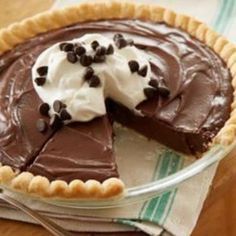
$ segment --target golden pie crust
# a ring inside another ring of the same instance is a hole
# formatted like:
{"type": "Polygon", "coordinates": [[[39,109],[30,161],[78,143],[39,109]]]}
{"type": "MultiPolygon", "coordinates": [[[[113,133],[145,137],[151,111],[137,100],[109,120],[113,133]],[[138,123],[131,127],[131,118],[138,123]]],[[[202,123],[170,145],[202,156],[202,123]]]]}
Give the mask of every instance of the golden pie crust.
{"type": "MultiPolygon", "coordinates": [[[[26,19],[19,23],[15,23],[4,29],[0,30],[0,54],[12,49],[13,47],[38,34],[70,25],[76,23],[90,20],[111,19],[133,19],[148,20],[154,22],[164,22],[173,27],[179,28],[206,44],[216,52],[226,63],[231,72],[233,78],[232,83],[235,90],[236,86],[236,46],[201,22],[189,16],[183,15],[155,5],[140,4],[121,1],[101,1],[92,3],[85,3],[75,6],[53,11],[42,13],[30,18],[26,19]]],[[[2,166],[0,162],[0,184],[22,192],[48,198],[85,199],[98,199],[111,198],[120,196],[124,193],[125,187],[122,181],[117,178],[110,178],[101,183],[95,180],[89,180],[85,182],[78,180],[74,180],[68,184],[65,181],[57,180],[50,182],[46,177],[40,176],[35,176],[28,172],[21,172],[13,171],[11,167],[7,166],[2,166]]],[[[235,137],[236,127],[236,99],[234,94],[234,98],[230,117],[212,142],[224,145],[230,145],[233,141],[235,137]]]]}

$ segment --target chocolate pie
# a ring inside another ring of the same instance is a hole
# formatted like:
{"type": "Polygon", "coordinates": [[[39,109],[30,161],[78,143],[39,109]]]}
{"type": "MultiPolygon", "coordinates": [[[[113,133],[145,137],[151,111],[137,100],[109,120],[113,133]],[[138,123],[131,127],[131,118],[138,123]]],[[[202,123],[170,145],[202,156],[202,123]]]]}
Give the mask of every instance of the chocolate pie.
{"type": "Polygon", "coordinates": [[[0,183],[21,191],[45,197],[84,198],[108,198],[121,195],[124,190],[124,184],[119,178],[113,143],[115,135],[113,131],[113,121],[117,122],[165,145],[177,151],[198,156],[207,151],[212,143],[230,144],[234,140],[236,125],[234,116],[234,78],[236,70],[236,47],[203,24],[190,17],[178,14],[157,6],[115,2],[84,4],[73,7],[41,14],[0,31],[0,165],[0,183]]]}

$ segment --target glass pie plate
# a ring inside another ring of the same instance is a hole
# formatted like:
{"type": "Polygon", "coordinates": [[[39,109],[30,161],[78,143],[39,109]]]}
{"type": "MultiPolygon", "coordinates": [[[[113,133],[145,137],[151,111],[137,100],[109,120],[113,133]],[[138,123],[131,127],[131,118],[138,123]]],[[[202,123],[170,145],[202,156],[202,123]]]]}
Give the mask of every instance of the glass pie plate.
{"type": "MultiPolygon", "coordinates": [[[[123,180],[126,185],[126,189],[123,195],[118,198],[106,200],[79,200],[53,199],[39,198],[31,196],[25,196],[54,205],[66,207],[91,209],[100,208],[113,208],[148,200],[165,192],[172,190],[177,187],[182,183],[200,173],[226,156],[236,145],[236,141],[230,145],[226,146],[217,144],[210,147],[208,151],[203,154],[201,158],[197,158],[192,156],[188,156],[174,151],[154,141],[149,140],[133,131],[116,124],[114,128],[116,136],[115,141],[115,147],[116,157],[121,179],[123,180]]],[[[13,193],[23,195],[20,193],[15,192],[13,193]]],[[[14,190],[6,189],[11,192],[14,190]]]]}

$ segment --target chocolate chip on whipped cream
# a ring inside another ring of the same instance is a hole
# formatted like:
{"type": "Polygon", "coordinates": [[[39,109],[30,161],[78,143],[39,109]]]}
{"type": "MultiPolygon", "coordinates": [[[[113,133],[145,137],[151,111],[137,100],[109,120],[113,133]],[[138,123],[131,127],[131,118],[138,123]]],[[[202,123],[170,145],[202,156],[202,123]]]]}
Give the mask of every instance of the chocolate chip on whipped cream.
{"type": "Polygon", "coordinates": [[[88,80],[92,77],[94,73],[94,69],[92,67],[88,67],[85,69],[84,80],[88,81],[86,80],[88,80]]]}
{"type": "Polygon", "coordinates": [[[44,103],[40,104],[40,105],[38,109],[41,115],[46,116],[50,115],[49,114],[50,107],[48,103],[44,103]]]}
{"type": "Polygon", "coordinates": [[[154,88],[158,89],[159,85],[159,84],[157,79],[153,79],[153,78],[149,81],[149,85],[154,88]]]}
{"type": "Polygon", "coordinates": [[[83,46],[79,45],[75,48],[75,53],[79,56],[81,56],[85,54],[86,52],[86,50],[83,46]]]}
{"type": "Polygon", "coordinates": [[[134,45],[134,41],[131,39],[125,39],[123,35],[118,33],[119,34],[115,34],[113,38],[114,41],[116,46],[117,46],[117,48],[121,49],[129,45],[129,46],[133,46],[134,45]]]}
{"type": "Polygon", "coordinates": [[[106,54],[109,55],[110,55],[114,53],[114,48],[111,43],[110,45],[109,43],[108,49],[107,47],[106,54]]]}
{"type": "Polygon", "coordinates": [[[46,80],[46,78],[44,77],[36,77],[38,78],[34,78],[36,79],[34,80],[37,85],[39,86],[43,86],[45,84],[46,80]]]}
{"type": "Polygon", "coordinates": [[[60,116],[61,120],[65,121],[66,120],[71,120],[72,117],[71,116],[67,111],[65,108],[62,108],[60,112],[60,116]]]}
{"type": "Polygon", "coordinates": [[[123,35],[119,33],[117,33],[113,36],[113,40],[116,41],[121,38],[123,38],[123,35]]]}
{"type": "Polygon", "coordinates": [[[66,107],[67,106],[60,101],[59,100],[55,100],[53,104],[53,108],[55,112],[59,113],[60,112],[62,108],[66,107]]]}
{"type": "Polygon", "coordinates": [[[131,72],[133,73],[138,71],[139,69],[139,63],[137,61],[133,60],[132,60],[128,62],[129,67],[131,72]]]}
{"type": "Polygon", "coordinates": [[[124,38],[120,38],[115,41],[115,46],[116,44],[117,48],[121,49],[127,46],[127,42],[124,38]]]}
{"type": "Polygon", "coordinates": [[[68,52],[67,54],[67,58],[68,62],[72,63],[76,63],[78,60],[78,59],[75,53],[73,52],[68,52]]]}
{"type": "Polygon", "coordinates": [[[144,88],[152,89],[149,83],[152,75],[150,61],[151,55],[133,45],[131,40],[126,40],[122,35],[118,34],[114,35],[114,40],[108,37],[98,34],[86,34],[79,38],[76,38],[67,42],[63,42],[63,46],[59,43],[55,44],[48,48],[39,55],[32,69],[32,76],[33,80],[38,77],[37,68],[44,66],[48,66],[47,83],[43,86],[39,87],[35,81],[33,84],[35,89],[42,101],[55,109],[50,109],[49,115],[56,121],[51,121],[51,126],[55,122],[68,123],[77,121],[84,122],[106,114],[106,107],[105,102],[108,97],[122,104],[138,114],[137,105],[150,97],[151,91],[147,97],[144,93],[144,88]],[[65,120],[66,112],[70,115],[71,119],[65,120]],[[116,41],[120,41],[121,47],[116,47],[116,41]],[[66,107],[66,111],[63,110],[62,102],[66,107]],[[126,47],[121,46],[125,40],[126,47]],[[131,65],[131,69],[129,62],[136,61],[131,65]],[[131,74],[131,70],[138,72],[131,74]],[[54,117],[55,114],[59,116],[54,117]]]}
{"type": "Polygon", "coordinates": [[[48,72],[48,66],[42,66],[37,68],[37,73],[38,71],[39,76],[46,76],[48,72]]]}
{"type": "Polygon", "coordinates": [[[67,43],[63,42],[59,44],[59,47],[62,52],[64,47],[67,43]]]}
{"type": "Polygon", "coordinates": [[[146,97],[150,99],[151,98],[152,98],[157,94],[157,90],[153,88],[146,88],[143,90],[146,97]]]}
{"type": "Polygon", "coordinates": [[[117,48],[121,49],[127,46],[127,42],[124,38],[122,34],[115,34],[113,38],[114,41],[117,48]]]}
{"type": "Polygon", "coordinates": [[[67,52],[75,50],[74,49],[74,45],[71,43],[61,43],[59,46],[59,48],[63,51],[67,52]]]}
{"type": "Polygon", "coordinates": [[[99,86],[101,82],[100,83],[100,78],[96,75],[94,75],[90,78],[89,83],[89,87],[95,87],[95,88],[99,86]]]}
{"type": "Polygon", "coordinates": [[[84,56],[83,54],[80,58],[80,64],[85,67],[90,66],[92,64],[93,60],[92,56],[84,54],[84,56]]]}
{"type": "Polygon", "coordinates": [[[143,77],[145,77],[147,73],[148,68],[147,65],[142,66],[138,71],[138,74],[143,77]]]}
{"type": "Polygon", "coordinates": [[[95,40],[91,43],[91,48],[92,46],[93,50],[97,50],[96,49],[99,45],[98,41],[96,40],[95,40]]]}
{"type": "Polygon", "coordinates": [[[94,53],[98,56],[104,56],[106,53],[106,47],[102,46],[98,46],[96,49],[96,53],[94,53]]]}
{"type": "Polygon", "coordinates": [[[58,116],[60,115],[54,114],[53,114],[50,120],[49,124],[52,130],[56,130],[60,129],[63,125],[63,123],[60,117],[58,116]]]}
{"type": "Polygon", "coordinates": [[[93,62],[96,63],[101,63],[105,62],[106,58],[104,55],[98,56],[99,55],[95,55],[93,59],[93,62]]]}

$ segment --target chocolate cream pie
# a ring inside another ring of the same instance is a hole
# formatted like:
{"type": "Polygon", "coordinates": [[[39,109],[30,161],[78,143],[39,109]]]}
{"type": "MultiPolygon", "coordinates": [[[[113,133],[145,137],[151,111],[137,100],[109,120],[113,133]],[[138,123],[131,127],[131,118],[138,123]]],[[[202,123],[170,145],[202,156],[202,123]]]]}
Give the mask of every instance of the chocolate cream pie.
{"type": "Polygon", "coordinates": [[[111,2],[107,3],[86,4],[42,14],[13,25],[0,31],[0,164],[0,183],[21,191],[45,197],[82,198],[108,198],[120,195],[124,192],[124,184],[119,178],[113,146],[114,135],[112,125],[115,121],[173,149],[185,153],[200,156],[215,142],[227,145],[233,141],[235,135],[234,100],[233,94],[235,69],[236,47],[203,24],[190,17],[180,15],[160,7],[130,3],[111,2]]]}

